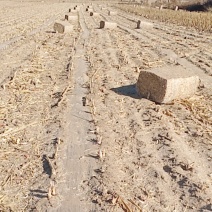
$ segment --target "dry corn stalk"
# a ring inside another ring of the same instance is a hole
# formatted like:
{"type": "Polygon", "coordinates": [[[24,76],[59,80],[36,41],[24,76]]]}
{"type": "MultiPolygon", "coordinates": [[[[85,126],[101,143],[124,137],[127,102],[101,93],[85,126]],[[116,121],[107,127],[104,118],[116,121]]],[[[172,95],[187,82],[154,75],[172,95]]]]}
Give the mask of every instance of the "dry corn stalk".
{"type": "Polygon", "coordinates": [[[212,13],[189,12],[184,11],[176,12],[178,11],[168,10],[159,10],[155,8],[143,7],[136,7],[136,8],[130,5],[118,5],[117,7],[125,11],[134,13],[137,15],[142,16],[146,18],[152,19],[175,24],[187,27],[191,27],[201,31],[212,31],[212,13]]]}
{"type": "Polygon", "coordinates": [[[196,96],[188,99],[176,100],[181,104],[185,106],[185,107],[191,111],[195,118],[204,124],[210,126],[212,126],[212,106],[208,103],[210,102],[205,100],[207,99],[203,96],[196,96]]]}

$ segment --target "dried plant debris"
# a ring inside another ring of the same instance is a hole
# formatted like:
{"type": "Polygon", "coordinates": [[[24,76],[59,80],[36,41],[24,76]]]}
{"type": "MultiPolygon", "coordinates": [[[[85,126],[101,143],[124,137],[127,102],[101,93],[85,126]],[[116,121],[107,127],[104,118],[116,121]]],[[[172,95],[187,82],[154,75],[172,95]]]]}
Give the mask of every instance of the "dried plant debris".
{"type": "Polygon", "coordinates": [[[8,25],[1,20],[0,24],[4,27],[5,31],[1,36],[0,41],[4,36],[9,39],[19,33],[10,29],[16,24],[9,14],[17,15],[15,20],[20,22],[15,28],[23,27],[26,46],[20,41],[20,46],[15,46],[12,53],[8,54],[9,48],[0,54],[4,55],[0,69],[4,67],[9,74],[7,79],[3,81],[0,91],[0,165],[1,172],[0,179],[0,211],[28,211],[36,205],[40,201],[46,200],[46,204],[48,204],[48,198],[53,197],[57,195],[56,184],[58,172],[56,162],[58,158],[58,151],[60,147],[60,142],[59,133],[61,128],[63,112],[66,104],[66,98],[67,94],[71,89],[71,82],[70,78],[72,69],[67,70],[67,66],[71,65],[71,59],[75,53],[74,49],[74,45],[78,36],[78,30],[74,31],[71,38],[67,35],[58,35],[50,33],[46,33],[45,30],[51,30],[51,26],[46,23],[46,29],[40,33],[27,38],[27,33],[37,27],[48,18],[52,15],[56,18],[58,14],[64,11],[67,7],[67,5],[42,6],[35,3],[35,8],[31,7],[31,3],[15,3],[16,6],[7,9],[14,12],[8,12],[8,25]],[[18,7],[25,9],[20,14],[18,7]],[[45,11],[48,6],[48,16],[45,11]],[[12,33],[8,36],[8,29],[12,33]],[[57,105],[53,109],[52,105],[57,105]],[[25,18],[28,16],[32,18],[25,18]],[[32,21],[30,29],[30,23],[32,21]]]}
{"type": "MultiPolygon", "coordinates": [[[[119,9],[119,14],[109,18],[120,26],[116,30],[108,31],[93,30],[86,48],[91,67],[88,73],[90,80],[89,92],[87,97],[96,129],[95,133],[100,141],[99,161],[100,167],[89,181],[89,185],[92,189],[91,196],[93,201],[99,206],[99,210],[104,210],[117,212],[122,211],[193,211],[211,207],[211,169],[212,165],[211,154],[211,94],[207,87],[200,89],[192,98],[175,100],[169,104],[156,104],[146,99],[142,99],[137,95],[135,87],[139,72],[153,67],[155,68],[172,64],[180,66],[177,62],[177,58],[182,58],[199,67],[197,60],[190,59],[191,54],[197,59],[201,54],[197,51],[196,40],[205,40],[206,43],[201,45],[205,52],[204,61],[209,61],[211,56],[209,44],[210,40],[207,33],[202,34],[194,30],[185,31],[183,27],[155,22],[157,27],[150,29],[133,29],[138,17],[133,13],[126,13],[119,9]],[[168,50],[165,56],[163,49],[168,50]],[[188,39],[184,39],[186,32],[188,39]]],[[[209,81],[210,70],[205,71],[202,65],[197,74],[209,81]]],[[[90,30],[98,24],[94,21],[85,22],[90,30]]],[[[102,9],[103,15],[107,21],[107,14],[102,9]]],[[[118,7],[131,8],[130,4],[118,7]]],[[[182,66],[189,69],[186,62],[182,66]]]]}
{"type": "MultiPolygon", "coordinates": [[[[0,211],[45,211],[48,205],[55,207],[55,200],[61,201],[59,180],[63,181],[58,163],[62,146],[61,131],[69,117],[63,117],[66,107],[67,95],[72,95],[72,89],[79,80],[73,80],[72,72],[75,71],[73,60],[76,56],[86,58],[88,81],[79,85],[87,89],[87,93],[79,96],[79,102],[91,117],[87,123],[92,125],[90,132],[94,137],[90,140],[99,150],[93,149],[78,159],[83,162],[87,155],[94,158],[100,164],[93,172],[90,179],[85,179],[83,186],[99,211],[130,212],[165,211],[197,211],[211,210],[212,201],[211,172],[212,167],[211,144],[212,121],[211,94],[207,82],[192,98],[176,100],[169,104],[159,105],[146,99],[141,99],[137,94],[135,85],[139,72],[151,68],[155,68],[167,65],[175,65],[196,71],[200,78],[211,84],[211,34],[211,14],[191,13],[179,11],[161,10],[130,5],[120,5],[116,15],[108,17],[108,13],[95,3],[95,8],[102,16],[91,16],[82,9],[79,19],[88,32],[84,42],[77,44],[82,31],[77,21],[71,34],[59,34],[53,32],[52,25],[56,19],[64,19],[64,15],[71,4],[66,2],[57,3],[37,2],[3,1],[0,11],[8,11],[0,13],[0,70],[1,74],[0,99],[0,211]],[[154,19],[154,28],[135,29],[137,19],[154,19]],[[114,30],[97,30],[103,17],[105,21],[113,21],[119,26],[114,30]],[[82,55],[77,46],[83,48],[86,54],[82,55]]],[[[107,5],[108,10],[114,6],[107,5]]]]}

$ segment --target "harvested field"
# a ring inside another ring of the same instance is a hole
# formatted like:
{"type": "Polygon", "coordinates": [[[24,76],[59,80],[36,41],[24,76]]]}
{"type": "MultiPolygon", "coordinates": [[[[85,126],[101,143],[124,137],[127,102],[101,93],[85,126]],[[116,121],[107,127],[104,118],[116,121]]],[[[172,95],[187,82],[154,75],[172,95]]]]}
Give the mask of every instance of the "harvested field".
{"type": "MultiPolygon", "coordinates": [[[[159,11],[151,14],[148,8],[140,8],[129,6],[119,6],[102,2],[96,3],[44,2],[0,1],[0,84],[0,170],[0,211],[68,211],[75,212],[98,211],[130,212],[175,211],[201,212],[212,211],[212,68],[212,43],[210,15],[206,14],[209,22],[200,27],[186,21],[184,25],[179,17],[174,18],[169,12],[159,11]],[[144,98],[140,98],[136,91],[136,84],[140,72],[154,68],[159,70],[165,66],[176,66],[200,78],[200,84],[195,95],[185,99],[176,99],[167,104],[159,104],[144,98]],[[65,33],[56,33],[53,29],[55,21],[64,21],[65,16],[77,5],[78,21],[67,20],[73,27],[73,31],[65,33]],[[100,21],[115,23],[117,27],[100,29],[100,21]],[[86,10],[90,5],[98,16],[91,16],[86,10]],[[137,28],[137,20],[150,26],[137,28]],[[112,15],[108,15],[108,11],[118,11],[112,15]]],[[[204,19],[201,13],[188,14],[190,16],[204,19]]]]}

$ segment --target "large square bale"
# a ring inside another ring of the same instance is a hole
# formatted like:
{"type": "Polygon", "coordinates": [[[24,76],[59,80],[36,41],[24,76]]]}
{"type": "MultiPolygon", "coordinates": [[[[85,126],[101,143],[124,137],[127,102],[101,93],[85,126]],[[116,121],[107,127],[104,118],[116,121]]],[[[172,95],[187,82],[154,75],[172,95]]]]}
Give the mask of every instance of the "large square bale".
{"type": "Polygon", "coordinates": [[[111,22],[101,21],[100,24],[100,29],[105,28],[112,29],[117,28],[117,23],[113,22],[111,22]]]}
{"type": "Polygon", "coordinates": [[[180,99],[189,97],[195,94],[198,88],[199,84],[199,77],[191,74],[187,70],[180,66],[166,66],[164,67],[151,69],[146,71],[141,71],[137,82],[136,87],[137,91],[140,96],[151,100],[158,103],[168,103],[175,99],[180,99]]]}
{"type": "Polygon", "coordinates": [[[78,20],[78,16],[76,15],[66,14],[65,16],[65,20],[72,21],[77,21],[78,20]]]}
{"type": "Polygon", "coordinates": [[[80,11],[80,7],[74,7],[74,10],[79,11],[80,11]]]}
{"type": "Polygon", "coordinates": [[[86,8],[86,11],[89,12],[93,12],[93,9],[91,8],[86,8]]]}
{"type": "Polygon", "coordinates": [[[69,12],[76,13],[78,13],[78,11],[74,9],[69,9],[69,12]]]}
{"type": "Polygon", "coordinates": [[[65,21],[57,21],[57,23],[56,21],[54,25],[54,29],[56,32],[63,33],[68,33],[72,31],[73,31],[73,25],[72,25],[69,23],[65,21]]]}
{"type": "Polygon", "coordinates": [[[109,10],[108,15],[112,16],[113,15],[117,15],[117,12],[115,11],[110,11],[109,10]]]}
{"type": "Polygon", "coordinates": [[[95,12],[90,12],[90,16],[100,16],[99,13],[95,12]]]}
{"type": "Polygon", "coordinates": [[[139,20],[137,22],[137,29],[144,28],[153,28],[154,25],[152,24],[154,23],[139,20]]]}

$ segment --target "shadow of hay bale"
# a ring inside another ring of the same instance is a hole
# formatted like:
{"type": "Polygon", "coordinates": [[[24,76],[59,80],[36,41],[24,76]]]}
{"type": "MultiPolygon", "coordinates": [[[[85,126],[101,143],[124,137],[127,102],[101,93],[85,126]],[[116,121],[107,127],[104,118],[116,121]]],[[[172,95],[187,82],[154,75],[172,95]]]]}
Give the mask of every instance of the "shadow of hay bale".
{"type": "Polygon", "coordinates": [[[113,88],[109,89],[120,95],[128,96],[132,98],[138,99],[142,98],[137,94],[136,87],[136,85],[134,84],[130,85],[128,85],[115,88],[113,88]]]}

